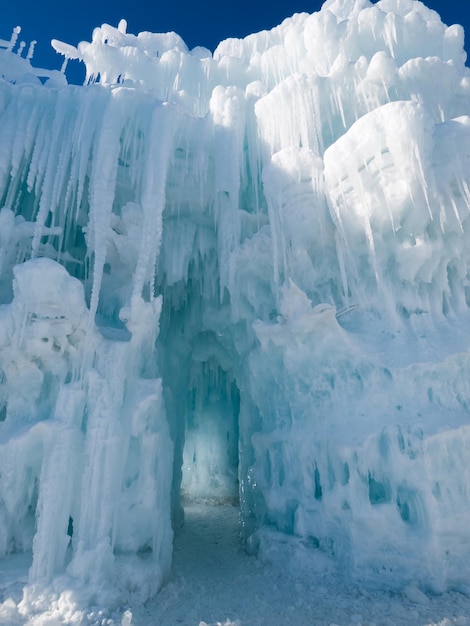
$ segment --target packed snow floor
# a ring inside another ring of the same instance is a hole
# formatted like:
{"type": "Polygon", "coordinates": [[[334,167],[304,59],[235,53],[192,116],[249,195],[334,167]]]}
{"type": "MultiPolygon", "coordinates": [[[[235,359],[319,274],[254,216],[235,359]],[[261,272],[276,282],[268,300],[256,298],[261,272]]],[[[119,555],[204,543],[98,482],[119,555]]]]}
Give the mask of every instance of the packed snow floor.
{"type": "MultiPolygon", "coordinates": [[[[239,509],[231,503],[185,502],[185,524],[175,539],[172,573],[168,582],[154,599],[145,605],[128,606],[123,614],[105,617],[102,611],[95,612],[96,622],[90,614],[85,619],[87,626],[195,626],[373,626],[470,626],[470,597],[457,593],[428,597],[412,587],[403,594],[367,591],[357,586],[350,586],[319,571],[308,571],[308,564],[290,559],[288,550],[280,544],[278,554],[272,553],[275,565],[246,554],[239,541],[238,525],[239,509]]],[[[0,600],[10,597],[20,602],[22,585],[26,582],[30,558],[19,555],[0,561],[0,600]]],[[[22,623],[16,618],[8,621],[7,612],[0,613],[0,625],[5,626],[24,624],[39,626],[58,626],[64,624],[79,624],[76,612],[69,622],[66,615],[53,610],[25,618],[22,623]]]]}
{"type": "Polygon", "coordinates": [[[231,505],[221,505],[199,502],[186,502],[185,507],[185,524],[175,541],[173,566],[170,580],[154,600],[143,608],[132,607],[132,626],[170,626],[174,625],[201,626],[279,626],[283,625],[310,626],[384,625],[423,626],[428,625],[451,626],[470,626],[470,598],[455,592],[429,598],[409,590],[409,596],[366,591],[313,573],[296,573],[284,558],[279,565],[263,563],[255,557],[247,555],[240,545],[238,535],[238,507],[231,505]]]}

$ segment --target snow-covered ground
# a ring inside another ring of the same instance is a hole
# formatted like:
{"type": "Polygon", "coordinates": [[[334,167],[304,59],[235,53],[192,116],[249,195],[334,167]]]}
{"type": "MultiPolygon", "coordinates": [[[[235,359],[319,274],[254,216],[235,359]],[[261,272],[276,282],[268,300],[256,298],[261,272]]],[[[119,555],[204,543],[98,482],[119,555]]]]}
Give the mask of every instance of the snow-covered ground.
{"type": "Polygon", "coordinates": [[[21,555],[0,561],[0,624],[8,626],[57,626],[61,624],[96,626],[324,626],[452,626],[470,626],[470,597],[455,592],[438,595],[426,595],[411,585],[401,594],[367,590],[321,570],[325,563],[312,566],[310,571],[305,571],[305,561],[281,544],[270,562],[248,555],[241,545],[239,534],[239,509],[235,503],[199,501],[185,501],[185,524],[175,537],[173,563],[170,578],[156,597],[144,605],[137,603],[126,606],[114,614],[98,609],[82,610],[74,601],[74,592],[70,592],[68,601],[63,598],[35,615],[21,616],[15,608],[21,600],[23,586],[27,581],[30,557],[21,555]]]}
{"type": "Polygon", "coordinates": [[[284,559],[269,564],[249,555],[241,547],[238,534],[238,507],[228,504],[219,505],[201,502],[186,502],[185,507],[186,523],[176,538],[171,577],[158,596],[144,607],[131,608],[133,626],[170,625],[200,626],[221,624],[243,626],[328,625],[399,626],[449,625],[470,626],[470,598],[458,593],[448,593],[437,596],[427,596],[412,588],[407,588],[407,594],[392,594],[385,592],[372,592],[327,575],[296,570],[295,562],[284,559]]]}

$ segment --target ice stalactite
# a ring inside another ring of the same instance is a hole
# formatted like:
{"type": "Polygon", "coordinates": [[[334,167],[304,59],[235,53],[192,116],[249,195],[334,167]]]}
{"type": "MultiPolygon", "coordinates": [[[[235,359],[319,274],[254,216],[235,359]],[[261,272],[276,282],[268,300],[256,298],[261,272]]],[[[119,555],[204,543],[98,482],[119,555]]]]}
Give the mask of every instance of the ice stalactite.
{"type": "Polygon", "coordinates": [[[133,297],[141,297],[144,290],[144,286],[148,285],[150,300],[154,299],[155,285],[156,264],[160,252],[163,227],[163,213],[165,206],[165,190],[167,173],[174,144],[174,133],[175,129],[174,114],[170,108],[162,106],[155,109],[150,129],[149,143],[149,149],[146,155],[146,164],[143,182],[142,197],[141,201],[143,213],[142,232],[142,240],[139,246],[139,254],[134,276],[133,297]]]}
{"type": "Polygon", "coordinates": [[[89,239],[87,246],[92,266],[92,282],[90,298],[90,317],[93,322],[97,311],[101,286],[106,258],[107,234],[111,226],[111,217],[115,195],[115,189],[117,177],[119,145],[120,132],[123,124],[121,107],[119,105],[119,92],[109,98],[106,109],[103,113],[102,122],[98,130],[94,146],[93,167],[90,177],[90,191],[89,226],[86,232],[89,239]]]}

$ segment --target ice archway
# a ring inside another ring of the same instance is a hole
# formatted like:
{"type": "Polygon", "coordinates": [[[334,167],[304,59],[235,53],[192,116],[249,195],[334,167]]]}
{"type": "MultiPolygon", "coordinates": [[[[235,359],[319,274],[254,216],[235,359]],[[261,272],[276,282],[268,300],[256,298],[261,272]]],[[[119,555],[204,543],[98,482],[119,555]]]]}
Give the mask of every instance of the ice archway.
{"type": "Polygon", "coordinates": [[[468,586],[469,462],[469,224],[470,84],[460,27],[447,27],[419,1],[328,0],[320,13],[295,15],[271,31],[221,43],[213,56],[201,47],[190,52],[177,35],[127,34],[125,24],[96,28],[92,42],[73,47],[54,41],[57,51],[85,61],[90,85],[66,87],[63,75],[35,69],[1,42],[0,151],[0,554],[33,549],[32,589],[71,576],[97,589],[109,584],[145,599],[159,588],[171,562],[172,523],[180,520],[181,467],[187,468],[182,487],[204,495],[240,496],[242,524],[250,550],[263,549],[279,539],[366,583],[398,589],[412,580],[435,590],[468,586]]]}

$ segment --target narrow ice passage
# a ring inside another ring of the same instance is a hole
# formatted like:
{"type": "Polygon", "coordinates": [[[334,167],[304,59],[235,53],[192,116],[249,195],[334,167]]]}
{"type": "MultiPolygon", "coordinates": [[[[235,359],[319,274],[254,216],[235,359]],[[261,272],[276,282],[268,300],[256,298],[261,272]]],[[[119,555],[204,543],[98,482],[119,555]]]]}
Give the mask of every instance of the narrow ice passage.
{"type": "Polygon", "coordinates": [[[227,374],[216,369],[216,373],[207,375],[207,390],[201,384],[198,389],[207,396],[202,404],[196,394],[192,394],[186,422],[181,489],[183,498],[203,498],[215,500],[238,501],[239,492],[238,469],[238,430],[239,392],[234,384],[227,384],[227,374]],[[211,380],[212,376],[222,377],[222,388],[211,380]]]}

